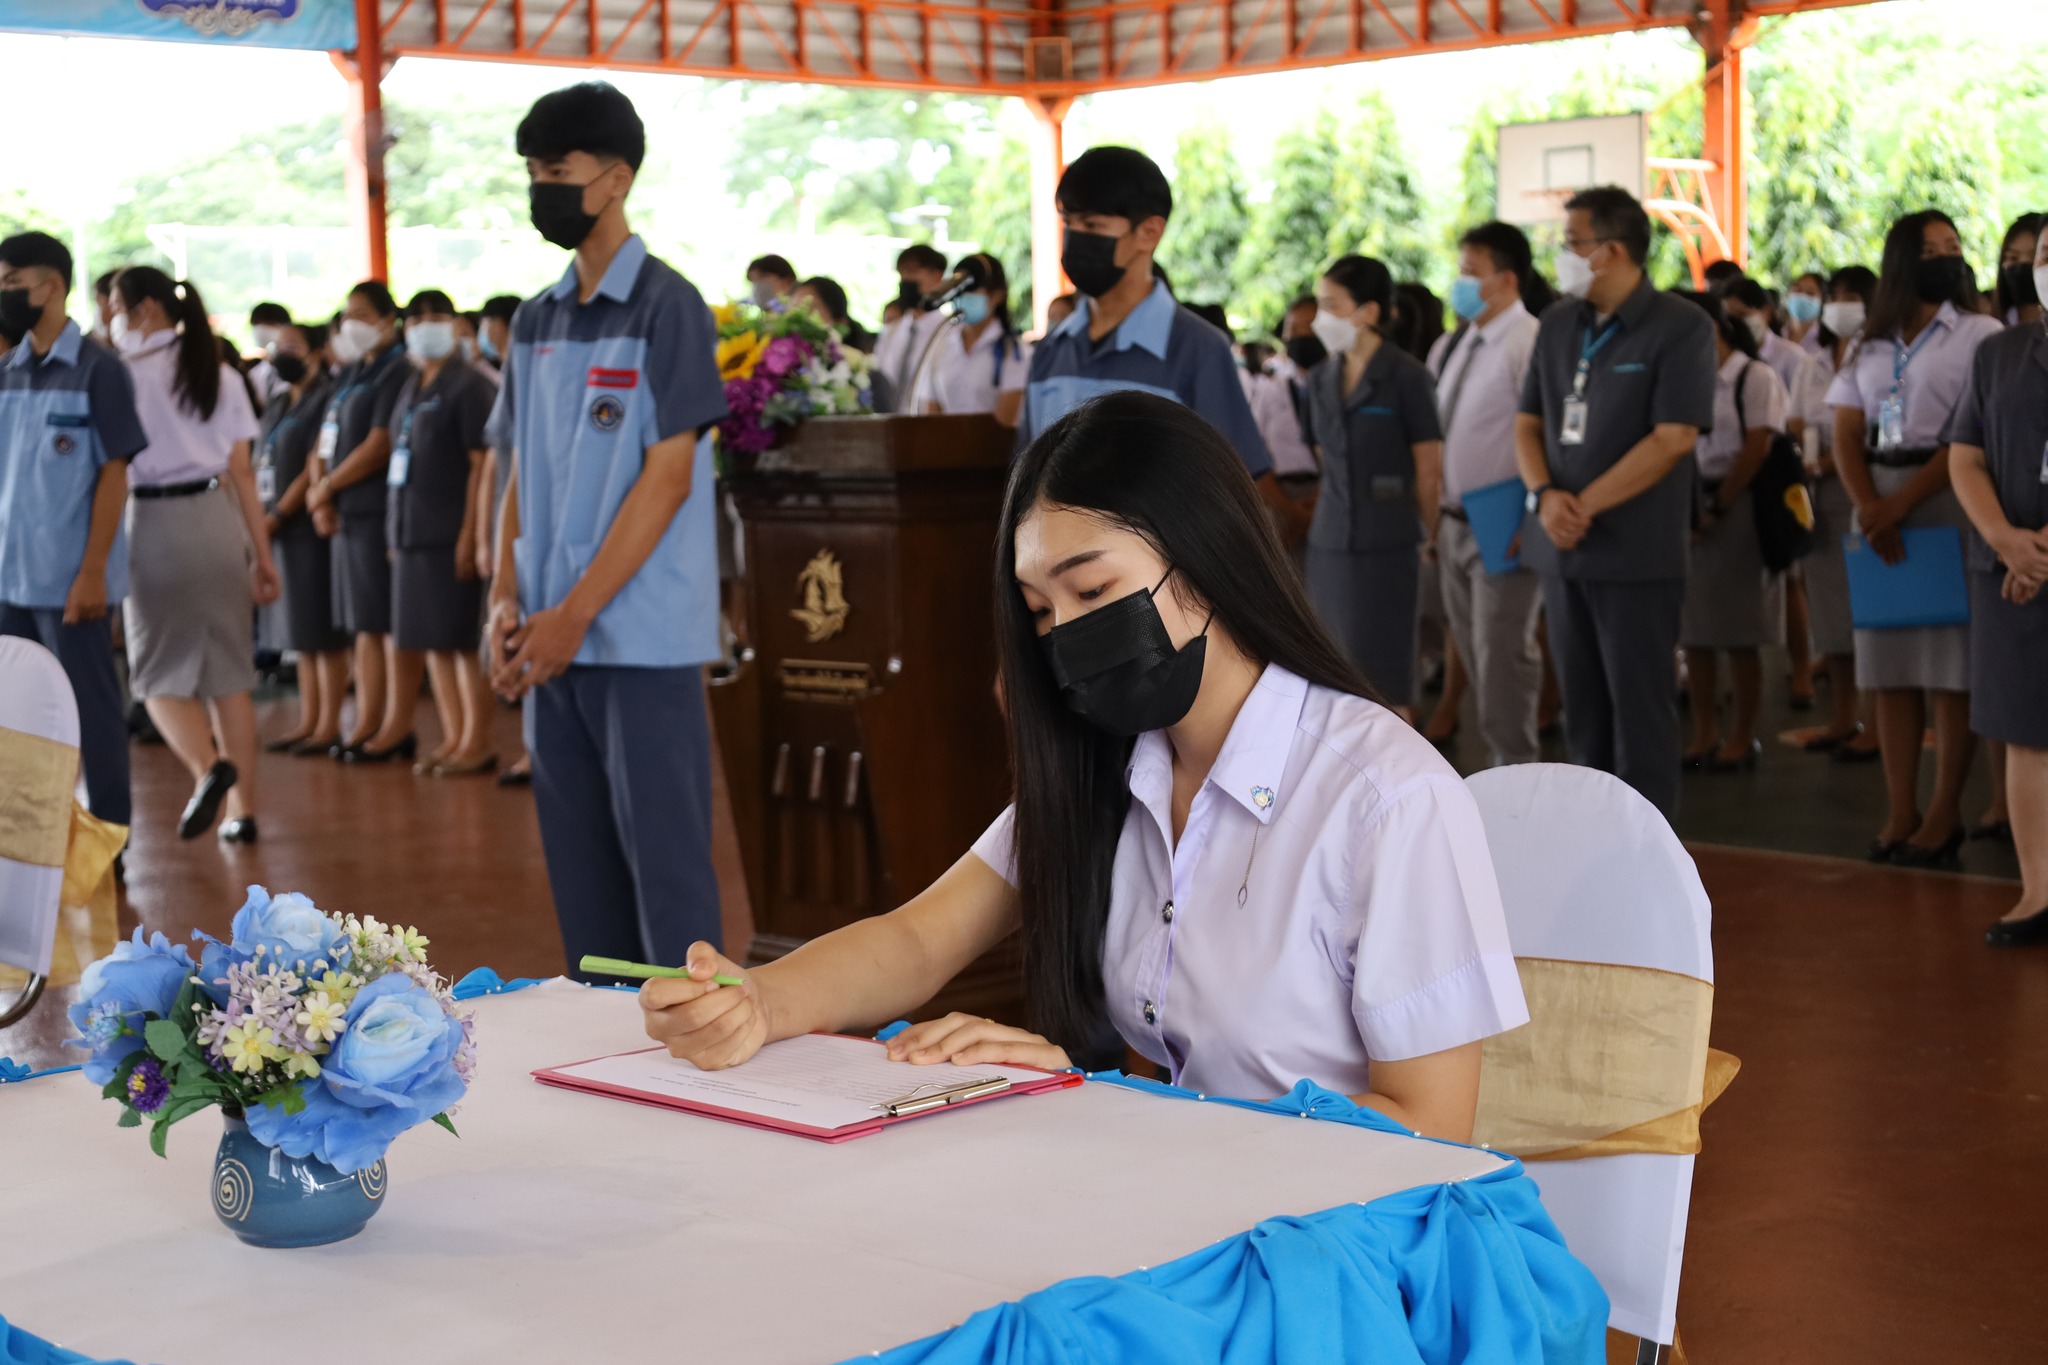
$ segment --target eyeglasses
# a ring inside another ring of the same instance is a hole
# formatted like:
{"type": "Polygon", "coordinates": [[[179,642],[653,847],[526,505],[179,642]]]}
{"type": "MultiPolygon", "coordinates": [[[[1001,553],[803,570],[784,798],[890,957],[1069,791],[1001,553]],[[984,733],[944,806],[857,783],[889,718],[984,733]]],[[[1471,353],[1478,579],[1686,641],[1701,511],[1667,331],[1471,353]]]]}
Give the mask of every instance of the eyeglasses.
{"type": "Polygon", "coordinates": [[[1566,248],[1576,253],[1595,248],[1599,245],[1610,242],[1616,239],[1596,237],[1590,238],[1574,238],[1566,236],[1563,243],[1566,248]]]}

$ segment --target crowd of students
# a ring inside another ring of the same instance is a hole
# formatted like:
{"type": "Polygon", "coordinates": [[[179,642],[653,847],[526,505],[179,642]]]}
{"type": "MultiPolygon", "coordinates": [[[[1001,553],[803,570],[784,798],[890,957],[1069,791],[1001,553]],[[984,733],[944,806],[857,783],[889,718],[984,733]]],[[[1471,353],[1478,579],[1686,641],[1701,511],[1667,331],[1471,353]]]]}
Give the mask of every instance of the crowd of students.
{"type": "MultiPolygon", "coordinates": [[[[1765,646],[1789,647],[1793,705],[1810,707],[1823,677],[1831,710],[1804,747],[1847,762],[1880,758],[1890,805],[1870,856],[1913,867],[1949,863],[1972,830],[1959,806],[1979,736],[1990,742],[1999,795],[1974,832],[2018,844],[2023,894],[1992,942],[2048,940],[2048,610],[2037,597],[2048,569],[2048,350],[2040,314],[2048,248],[2039,214],[2012,224],[1991,295],[1982,295],[1951,219],[1932,208],[1893,224],[1877,269],[1840,262],[1771,287],[1720,261],[1702,290],[1658,290],[1645,276],[1650,220],[1625,191],[1589,188],[1570,200],[1552,285],[1517,227],[1480,223],[1461,236],[1449,305],[1363,254],[1332,260],[1265,337],[1236,347],[1221,309],[1187,307],[1152,260],[1175,207],[1167,176],[1141,152],[1104,146],[1077,157],[1059,183],[1064,272],[1073,284],[1035,341],[1021,335],[1000,260],[908,247],[879,336],[850,319],[845,288],[764,255],[746,269],[753,303],[810,309],[874,359],[878,407],[913,413],[988,413],[1018,429],[1019,450],[1090,399],[1131,389],[1173,399],[1207,420],[1238,455],[1325,628],[1392,709],[1445,742],[1468,686],[1492,763],[1531,762],[1558,708],[1573,759],[1617,773],[1668,815],[1684,772],[1754,768],[1765,646]],[[1858,629],[1848,566],[1859,546],[1895,565],[1910,533],[1936,527],[1966,540],[1970,622],[1858,629]],[[1788,437],[1816,512],[1810,550],[1786,568],[1767,551],[1777,514],[1756,489],[1788,437]],[[1484,553],[1474,508],[1505,490],[1526,515],[1506,568],[1484,553]],[[1445,705],[1422,721],[1421,621],[1444,623],[1445,705]],[[1921,737],[1932,711],[1934,800],[1918,803],[1921,737]],[[1679,688],[1689,699],[1691,736],[1680,737],[1679,688]]],[[[511,489],[518,422],[571,423],[580,441],[648,420],[664,442],[675,409],[710,427],[722,397],[649,350],[671,325],[635,313],[652,257],[589,193],[633,157],[562,130],[571,114],[621,118],[592,88],[521,126],[539,231],[580,254],[561,286],[466,313],[435,288],[400,302],[377,280],[355,285],[334,317],[306,323],[267,303],[251,314],[251,358],[222,343],[194,286],[138,265],[102,277],[93,336],[65,317],[72,260],[56,239],[24,232],[0,249],[0,630],[39,637],[59,655],[79,692],[86,783],[95,814],[128,823],[126,736],[108,607],[121,603],[128,686],[194,778],[179,833],[257,838],[251,619],[282,596],[279,644],[298,655],[299,713],[265,748],[362,764],[416,759],[422,776],[491,772],[490,693],[530,691],[575,662],[697,667],[720,652],[697,641],[649,650],[601,625],[614,609],[650,624],[666,609],[635,595],[635,570],[578,606],[617,537],[594,524],[566,551],[513,540],[550,488],[511,489]],[[627,399],[513,398],[514,349],[540,327],[564,327],[527,364],[571,352],[596,383],[655,389],[647,418],[627,399]],[[625,310],[616,336],[552,317],[572,292],[625,310]],[[440,716],[441,747],[419,756],[412,718],[424,674],[440,716]],[[543,168],[598,165],[573,205],[543,168]],[[575,641],[550,632],[576,607],[575,641]],[[592,233],[619,239],[590,263],[592,233]]],[[[684,451],[668,519],[633,532],[657,567],[670,539],[712,524],[684,451]]],[[[613,957],[654,952],[644,926],[583,939],[613,957]]],[[[716,618],[692,549],[667,585],[716,618]]],[[[601,499],[621,519],[643,494],[637,467],[605,484],[601,499]]],[[[639,780],[601,753],[578,780],[620,794],[639,780]]],[[[625,849],[634,880],[681,855],[625,849]]],[[[680,732],[677,762],[695,772],[709,743],[680,732]]],[[[564,702],[584,709],[641,704],[620,693],[564,702]]],[[[584,857],[553,838],[550,870],[584,857]]],[[[583,760],[557,749],[558,776],[583,760]]]]}

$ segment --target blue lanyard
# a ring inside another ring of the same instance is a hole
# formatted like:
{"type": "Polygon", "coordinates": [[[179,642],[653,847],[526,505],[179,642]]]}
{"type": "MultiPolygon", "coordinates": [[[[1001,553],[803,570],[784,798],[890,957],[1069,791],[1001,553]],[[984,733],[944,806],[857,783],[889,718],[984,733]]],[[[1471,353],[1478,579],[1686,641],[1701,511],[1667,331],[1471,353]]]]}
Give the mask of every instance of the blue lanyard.
{"type": "Polygon", "coordinates": [[[1582,333],[1581,355],[1574,379],[1574,398],[1583,398],[1593,359],[1606,344],[1621,329],[1619,316],[1611,319],[1599,332],[1597,336],[1582,333]]]}
{"type": "Polygon", "coordinates": [[[388,361],[400,353],[400,348],[393,344],[366,370],[360,371],[348,384],[339,390],[329,404],[328,415],[338,426],[341,418],[342,409],[354,392],[370,386],[376,380],[388,361]]]}
{"type": "Polygon", "coordinates": [[[1936,329],[1936,323],[1931,320],[1911,347],[1904,347],[1895,337],[1894,342],[1894,370],[1892,386],[1889,396],[1898,396],[1903,376],[1922,347],[1931,339],[1936,329]]]}
{"type": "Polygon", "coordinates": [[[1015,339],[1006,334],[1000,339],[995,351],[993,370],[993,383],[997,391],[1001,392],[1001,383],[1007,354],[1014,352],[1021,359],[1021,348],[1015,339]]]}

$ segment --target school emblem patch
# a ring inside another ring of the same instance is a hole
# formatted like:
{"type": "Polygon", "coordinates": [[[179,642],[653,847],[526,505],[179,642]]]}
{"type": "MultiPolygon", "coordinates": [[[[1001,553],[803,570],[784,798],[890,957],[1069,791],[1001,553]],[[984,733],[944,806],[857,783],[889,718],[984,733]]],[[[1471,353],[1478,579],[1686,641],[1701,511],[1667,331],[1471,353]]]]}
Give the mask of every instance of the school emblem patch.
{"type": "Polygon", "coordinates": [[[60,456],[67,456],[75,452],[77,448],[77,441],[72,435],[66,432],[58,432],[53,439],[53,447],[56,454],[60,456]]]}
{"type": "Polygon", "coordinates": [[[603,433],[613,432],[622,425],[625,415],[625,405],[619,398],[606,393],[594,400],[589,410],[589,420],[594,429],[603,433]]]}

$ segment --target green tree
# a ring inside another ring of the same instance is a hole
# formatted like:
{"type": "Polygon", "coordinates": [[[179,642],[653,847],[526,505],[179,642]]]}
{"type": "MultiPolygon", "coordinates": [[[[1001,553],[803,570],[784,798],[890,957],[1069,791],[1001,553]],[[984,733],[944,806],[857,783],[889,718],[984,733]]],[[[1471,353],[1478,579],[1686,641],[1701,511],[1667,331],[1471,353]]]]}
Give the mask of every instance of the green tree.
{"type": "Polygon", "coordinates": [[[1006,137],[991,155],[980,161],[965,212],[953,219],[953,230],[1002,262],[1008,279],[1011,311],[1020,322],[1030,317],[1033,304],[1030,182],[1031,175],[1029,146],[1015,137],[1006,137]]]}
{"type": "Polygon", "coordinates": [[[1886,225],[1903,215],[1932,207],[1945,211],[1956,222],[1968,260],[1983,281],[1995,267],[2004,225],[1999,216],[2000,158],[1992,121],[1974,100],[1948,104],[1941,117],[1916,120],[1906,129],[1879,195],[1880,221],[1886,225]]]}
{"type": "Polygon", "coordinates": [[[1874,187],[1866,168],[1868,155],[1848,104],[1831,83],[1814,79],[1811,69],[1785,70],[1767,66],[1752,79],[1754,145],[1749,160],[1750,273],[1783,285],[1808,269],[1826,271],[1863,259],[1874,259],[1869,216],[1874,187]]]}
{"type": "Polygon", "coordinates": [[[1318,273],[1329,259],[1327,248],[1335,216],[1330,191],[1331,169],[1344,157],[1336,116],[1323,108],[1307,122],[1288,129],[1277,138],[1272,165],[1273,184],[1267,200],[1253,208],[1237,267],[1238,303],[1248,317],[1267,327],[1279,318],[1289,300],[1312,288],[1318,273]]]}
{"type": "Polygon", "coordinates": [[[1361,98],[1355,121],[1344,131],[1343,152],[1329,172],[1334,213],[1326,238],[1330,257],[1354,253],[1378,257],[1389,266],[1397,280],[1425,280],[1441,287],[1449,279],[1449,267],[1429,235],[1429,213],[1414,170],[1400,138],[1393,109],[1376,89],[1361,98]]]}
{"type": "Polygon", "coordinates": [[[1159,253],[1159,261],[1171,276],[1179,296],[1191,302],[1225,302],[1232,298],[1236,263],[1245,237],[1247,209],[1243,178],[1230,146],[1228,132],[1222,123],[1209,118],[1184,131],[1178,141],[1173,165],[1174,216],[1159,253]]]}
{"type": "Polygon", "coordinates": [[[387,111],[386,126],[393,143],[386,157],[387,209],[390,225],[500,231],[524,226],[528,218],[528,176],[513,146],[513,131],[526,110],[519,107],[464,104],[431,110],[398,104],[387,111]]]}

